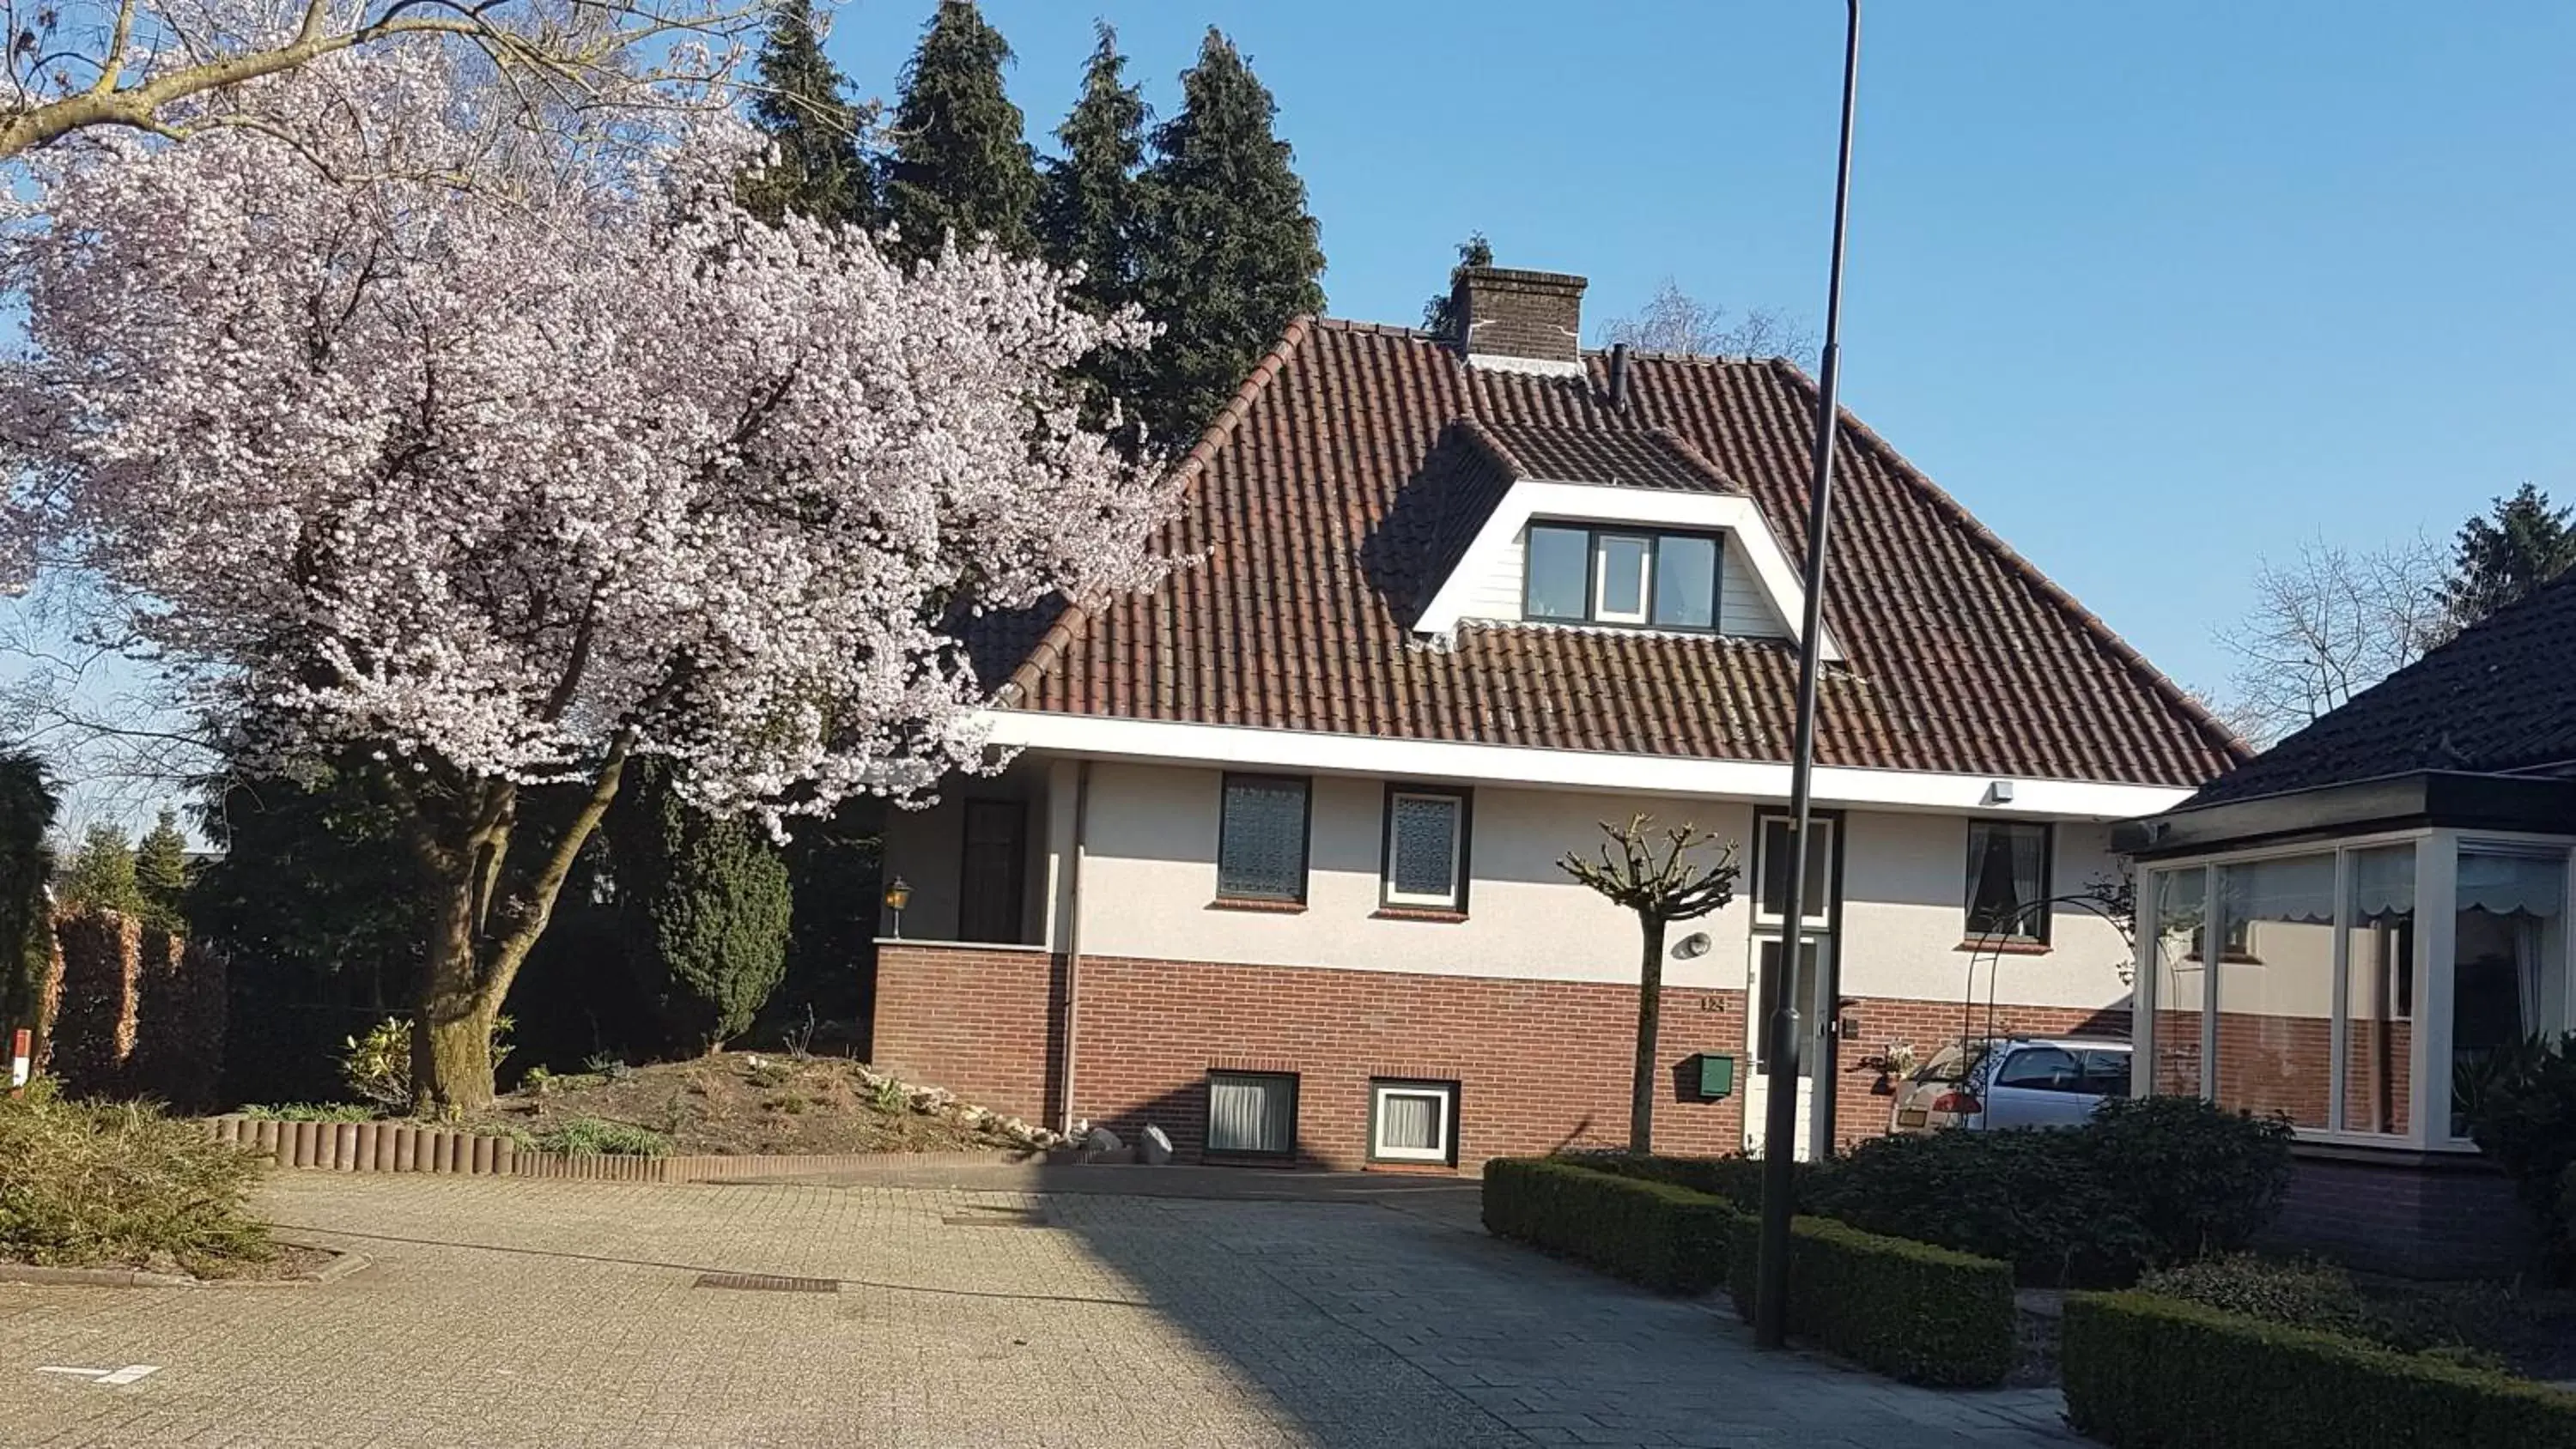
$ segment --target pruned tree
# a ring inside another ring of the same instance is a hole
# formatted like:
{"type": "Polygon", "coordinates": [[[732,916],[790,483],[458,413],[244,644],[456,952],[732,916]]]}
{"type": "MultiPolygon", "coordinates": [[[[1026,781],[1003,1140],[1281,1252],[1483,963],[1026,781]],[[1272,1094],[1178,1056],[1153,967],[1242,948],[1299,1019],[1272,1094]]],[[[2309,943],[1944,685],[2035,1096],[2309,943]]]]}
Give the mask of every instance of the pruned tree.
{"type": "Polygon", "coordinates": [[[2441,585],[2441,600],[2451,632],[2467,627],[2576,567],[2576,508],[2553,508],[2548,495],[2526,481],[2513,495],[2494,499],[2488,512],[2467,520],[2456,537],[2450,575],[2441,585]]]}
{"type": "Polygon", "coordinates": [[[1438,337],[1449,338],[1457,331],[1458,320],[1454,313],[1456,286],[1464,272],[1472,268],[1493,266],[1494,252],[1486,235],[1481,230],[1473,232],[1456,246],[1457,260],[1450,273],[1448,287],[1425,301],[1421,329],[1438,337]]]}
{"type": "Polygon", "coordinates": [[[2432,545],[2420,538],[2379,551],[2357,551],[2314,541],[2302,545],[2289,563],[2260,559],[2253,574],[2254,603],[2240,623],[2217,633],[2217,642],[2239,660],[2223,715],[2246,737],[2261,746],[2294,732],[2419,656],[2442,635],[2441,560],[2432,545]]]}
{"type": "Polygon", "coordinates": [[[1750,308],[1730,318],[1725,307],[1705,303],[1682,291],[1675,279],[1667,276],[1641,312],[1609,320],[1603,330],[1604,341],[1641,350],[1717,356],[1784,357],[1794,360],[1812,359],[1818,345],[1814,334],[1805,324],[1788,313],[1766,308],[1750,308]]]}
{"type": "MultiPolygon", "coordinates": [[[[14,158],[91,127],[178,137],[211,127],[258,125],[274,129],[294,118],[237,104],[256,83],[336,55],[429,40],[471,48],[507,86],[494,95],[535,112],[593,108],[609,114],[648,96],[661,80],[711,80],[731,67],[742,39],[763,20],[763,0],[0,0],[8,38],[5,82],[0,80],[0,160],[14,158]],[[637,48],[649,45],[661,59],[639,65],[637,48]],[[204,104],[229,92],[232,104],[204,104]]],[[[343,115],[334,124],[355,125],[359,117],[343,115]]]]}
{"type": "Polygon", "coordinates": [[[753,139],[727,108],[640,113],[614,138],[577,126],[487,145],[491,88],[443,46],[336,56],[271,81],[262,105],[305,119],[362,114],[367,126],[312,126],[298,145],[259,129],[214,128],[185,145],[118,137],[38,153],[18,199],[30,220],[0,238],[26,341],[0,372],[0,436],[19,465],[8,516],[129,601],[132,628],[256,776],[360,756],[389,768],[428,921],[412,1063],[424,1104],[474,1108],[492,1095],[491,1025],[633,756],[663,756],[691,805],[782,823],[859,795],[917,798],[954,772],[992,768],[978,714],[984,695],[952,627],[968,612],[1134,588],[1157,576],[1146,543],[1171,500],[1155,470],[1082,427],[1067,370],[1097,345],[1133,341],[1136,325],[1086,316],[1047,269],[980,247],[897,267],[861,232],[790,215],[771,227],[742,209],[734,188],[753,139]]]}
{"type": "Polygon", "coordinates": [[[1702,918],[1730,904],[1739,875],[1736,847],[1688,824],[1654,831],[1651,816],[1640,814],[1621,827],[1604,820],[1597,861],[1570,850],[1558,866],[1580,883],[1637,915],[1643,939],[1628,1151],[1642,1155],[1651,1152],[1665,939],[1669,923],[1702,918]],[[1713,861],[1703,854],[1713,847],[1719,852],[1713,861]]]}

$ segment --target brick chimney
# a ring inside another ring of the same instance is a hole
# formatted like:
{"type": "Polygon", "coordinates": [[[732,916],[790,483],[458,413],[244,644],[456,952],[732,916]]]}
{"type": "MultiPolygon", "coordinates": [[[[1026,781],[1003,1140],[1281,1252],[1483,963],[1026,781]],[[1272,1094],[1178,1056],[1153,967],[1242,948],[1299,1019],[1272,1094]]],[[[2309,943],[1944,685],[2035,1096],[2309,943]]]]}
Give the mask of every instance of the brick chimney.
{"type": "Polygon", "coordinates": [[[1451,311],[1458,324],[1460,349],[1470,361],[1542,371],[1580,371],[1581,302],[1587,279],[1575,275],[1479,266],[1462,271],[1453,290],[1451,311]]]}

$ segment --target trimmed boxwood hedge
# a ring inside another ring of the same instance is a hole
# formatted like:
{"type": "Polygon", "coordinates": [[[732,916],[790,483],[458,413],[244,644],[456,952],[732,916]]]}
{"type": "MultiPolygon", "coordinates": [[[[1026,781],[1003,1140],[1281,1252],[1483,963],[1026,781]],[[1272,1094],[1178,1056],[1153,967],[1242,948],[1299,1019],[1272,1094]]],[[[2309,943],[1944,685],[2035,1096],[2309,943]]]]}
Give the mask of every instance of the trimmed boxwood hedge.
{"type": "Polygon", "coordinates": [[[2079,1431],[2122,1449],[2347,1449],[2576,1449],[2576,1394],[2312,1330],[2277,1325],[2193,1303],[2135,1292],[2072,1296],[2067,1303],[2060,1354],[2069,1419],[2079,1431]]]}
{"type": "Polygon", "coordinates": [[[1575,1259],[1620,1278],[1661,1292],[1704,1293],[1726,1280],[1733,1230],[1744,1216],[1720,1199],[1669,1184],[1620,1176],[1552,1159],[1495,1159],[1485,1165],[1482,1190],[1483,1221],[1489,1232],[1575,1259]]]}
{"type": "MultiPolygon", "coordinates": [[[[1578,1165],[1633,1178],[1663,1182],[1720,1197],[1746,1213],[1759,1214],[1764,1163],[1758,1158],[1743,1156],[1700,1157],[1602,1152],[1571,1155],[1563,1159],[1578,1165]]],[[[1802,1209],[1806,1208],[1809,1188],[1817,1176],[1814,1164],[1794,1163],[1794,1194],[1802,1209]]]]}
{"type": "MultiPolygon", "coordinates": [[[[1875,1235],[1829,1219],[1802,1217],[1792,1220],[1789,1329],[1793,1335],[1908,1383],[1951,1386],[1989,1386],[2000,1383],[2019,1362],[2018,1321],[2011,1265],[1909,1240],[1875,1235]]],[[[1729,1282],[1740,1314],[1750,1321],[1755,1307],[1759,1220],[1739,1217],[1731,1255],[1729,1282]]]]}

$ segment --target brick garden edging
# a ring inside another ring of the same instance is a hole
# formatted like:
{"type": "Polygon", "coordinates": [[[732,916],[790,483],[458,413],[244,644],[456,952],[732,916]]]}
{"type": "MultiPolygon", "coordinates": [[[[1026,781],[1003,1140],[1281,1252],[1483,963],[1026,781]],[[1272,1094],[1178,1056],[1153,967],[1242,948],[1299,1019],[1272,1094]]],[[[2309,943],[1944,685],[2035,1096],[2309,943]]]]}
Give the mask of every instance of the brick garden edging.
{"type": "Polygon", "coordinates": [[[401,1121],[339,1122],[284,1121],[228,1115],[199,1120],[211,1138],[270,1156],[277,1166],[323,1171],[489,1176],[674,1184],[851,1172],[894,1159],[909,1162],[1109,1163],[1135,1160],[1132,1148],[1113,1154],[1063,1149],[1024,1152],[970,1153],[634,1156],[548,1153],[521,1148],[509,1139],[451,1128],[401,1121]]]}

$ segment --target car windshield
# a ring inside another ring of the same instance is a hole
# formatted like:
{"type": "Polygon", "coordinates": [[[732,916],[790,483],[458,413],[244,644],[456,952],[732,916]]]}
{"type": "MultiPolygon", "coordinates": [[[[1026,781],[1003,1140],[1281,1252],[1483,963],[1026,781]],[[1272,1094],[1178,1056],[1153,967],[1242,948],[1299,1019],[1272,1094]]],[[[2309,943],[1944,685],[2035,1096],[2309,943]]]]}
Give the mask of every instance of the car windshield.
{"type": "Polygon", "coordinates": [[[1975,1070],[1989,1050],[1989,1043],[1954,1043],[1946,1047],[1915,1073],[1911,1080],[1920,1083],[1957,1083],[1965,1081],[1975,1070]]]}

